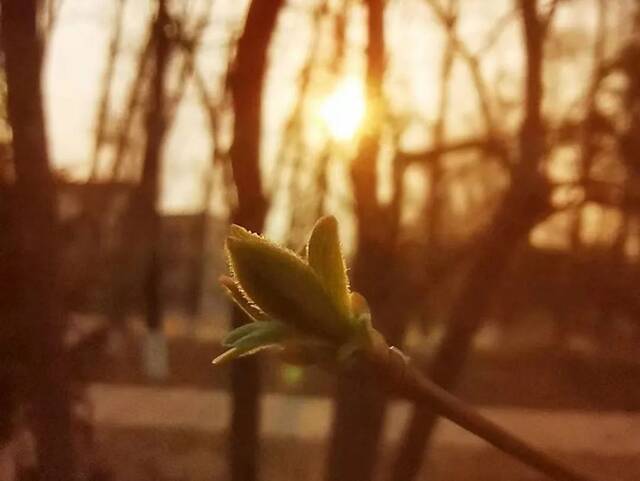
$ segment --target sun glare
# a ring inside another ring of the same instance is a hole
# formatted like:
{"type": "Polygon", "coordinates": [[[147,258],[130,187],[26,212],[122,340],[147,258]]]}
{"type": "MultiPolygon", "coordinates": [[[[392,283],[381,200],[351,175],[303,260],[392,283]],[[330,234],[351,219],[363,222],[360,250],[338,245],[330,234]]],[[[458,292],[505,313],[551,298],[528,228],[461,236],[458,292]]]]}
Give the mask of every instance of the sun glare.
{"type": "Polygon", "coordinates": [[[344,79],[336,85],[335,89],[324,99],[320,107],[320,115],[333,138],[340,141],[349,140],[355,136],[364,118],[366,109],[366,101],[362,82],[355,78],[349,77],[344,79]]]}

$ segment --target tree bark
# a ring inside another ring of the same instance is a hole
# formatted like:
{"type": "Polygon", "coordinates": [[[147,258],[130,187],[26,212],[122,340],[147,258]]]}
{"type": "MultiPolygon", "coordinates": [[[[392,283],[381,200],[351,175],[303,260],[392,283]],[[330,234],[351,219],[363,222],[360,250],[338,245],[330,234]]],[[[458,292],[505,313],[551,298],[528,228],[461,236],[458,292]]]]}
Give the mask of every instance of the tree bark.
{"type": "MultiPolygon", "coordinates": [[[[431,379],[447,390],[454,388],[460,377],[472,346],[473,337],[480,328],[490,306],[490,298],[507,266],[510,255],[520,242],[524,240],[534,226],[551,212],[548,200],[548,187],[537,170],[544,151],[544,128],[541,115],[543,50],[544,30],[536,8],[536,0],[519,0],[521,13],[526,54],[525,105],[525,116],[520,129],[519,150],[519,163],[513,175],[511,184],[490,226],[479,243],[473,264],[452,310],[444,337],[435,355],[429,372],[431,379]]],[[[422,465],[425,452],[437,421],[437,415],[428,409],[415,407],[413,413],[398,449],[392,472],[392,481],[408,481],[415,479],[422,465]]]]}
{"type": "MultiPolygon", "coordinates": [[[[276,25],[278,14],[284,4],[283,0],[253,0],[250,4],[243,33],[238,43],[236,57],[229,80],[235,118],[233,142],[229,152],[237,195],[237,205],[231,217],[232,222],[241,225],[254,232],[262,232],[267,208],[267,201],[263,193],[260,168],[261,115],[264,79],[266,75],[268,46],[276,25]]],[[[237,360],[231,367],[232,400],[233,404],[229,443],[230,455],[230,476],[232,481],[255,481],[258,477],[259,431],[260,418],[259,411],[260,379],[257,361],[251,357],[237,360]]],[[[232,324],[235,328],[246,321],[235,307],[232,316],[232,324]]]]}
{"type": "Polygon", "coordinates": [[[59,272],[59,243],[58,239],[55,188],[49,164],[42,99],[41,77],[42,59],[42,48],[37,32],[37,0],[2,0],[2,41],[5,58],[8,112],[13,134],[12,142],[16,179],[15,184],[19,216],[14,216],[11,223],[17,235],[18,279],[20,329],[24,336],[34,412],[40,479],[44,481],[67,481],[74,478],[68,357],[63,344],[65,317],[59,272]]]}
{"type": "MultiPolygon", "coordinates": [[[[387,206],[380,204],[377,194],[378,177],[377,164],[382,123],[383,99],[382,88],[385,55],[384,46],[384,0],[367,0],[368,9],[367,87],[368,110],[356,157],[353,161],[351,175],[354,192],[358,239],[356,255],[353,262],[352,279],[354,289],[363,294],[369,302],[376,327],[392,342],[397,342],[401,336],[403,321],[399,312],[390,312],[393,304],[394,270],[394,258],[399,220],[398,199],[400,191],[394,192],[395,199],[387,206]]],[[[367,481],[372,479],[378,457],[379,443],[382,432],[387,396],[372,379],[361,379],[356,389],[350,375],[342,373],[338,379],[326,476],[327,481],[367,481]]]]}

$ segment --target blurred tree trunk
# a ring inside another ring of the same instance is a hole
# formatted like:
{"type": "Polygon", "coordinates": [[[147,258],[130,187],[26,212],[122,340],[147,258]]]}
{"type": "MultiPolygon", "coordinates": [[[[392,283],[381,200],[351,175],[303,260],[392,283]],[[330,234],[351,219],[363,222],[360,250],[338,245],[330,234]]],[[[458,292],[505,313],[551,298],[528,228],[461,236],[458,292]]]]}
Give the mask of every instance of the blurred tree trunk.
{"type": "MultiPolygon", "coordinates": [[[[424,210],[424,216],[427,227],[425,243],[429,252],[437,255],[441,247],[440,242],[442,203],[442,181],[444,172],[442,166],[444,155],[435,157],[427,167],[430,179],[429,197],[424,210]]],[[[447,35],[441,62],[440,75],[438,85],[438,103],[437,116],[433,128],[433,147],[436,151],[441,150],[445,143],[449,101],[450,81],[455,55],[455,43],[451,35],[447,35]]],[[[458,0],[450,0],[445,7],[450,23],[450,28],[454,29],[457,23],[459,4],[458,0]]]]}
{"type": "MultiPolygon", "coordinates": [[[[267,52],[280,10],[284,4],[283,0],[253,0],[250,4],[243,33],[238,42],[236,57],[229,77],[229,81],[235,117],[233,142],[229,152],[237,195],[237,205],[231,217],[232,222],[241,225],[254,232],[262,232],[267,208],[267,202],[262,190],[260,167],[261,114],[263,95],[263,86],[267,65],[267,52]]],[[[259,444],[259,403],[260,387],[258,365],[254,358],[245,358],[234,362],[231,368],[231,379],[233,404],[230,439],[230,468],[232,481],[252,481],[258,478],[257,467],[259,444]]],[[[241,313],[234,309],[231,322],[235,328],[245,322],[241,313]]]]}
{"type": "MultiPolygon", "coordinates": [[[[19,215],[18,207],[16,203],[13,179],[0,172],[0,311],[1,315],[0,324],[0,454],[6,444],[11,441],[14,433],[14,426],[19,404],[18,399],[18,373],[24,371],[26,348],[25,343],[26,325],[21,329],[16,328],[23,324],[20,314],[21,289],[19,283],[15,281],[20,278],[20,268],[18,256],[20,251],[19,239],[12,225],[19,215]]],[[[6,162],[7,170],[13,166],[13,160],[3,158],[0,162],[6,162]]]]}
{"type": "MultiPolygon", "coordinates": [[[[384,0],[368,0],[367,94],[368,100],[368,110],[360,141],[358,153],[353,161],[351,174],[354,191],[357,226],[357,249],[352,269],[352,281],[354,289],[362,293],[369,302],[376,327],[394,344],[400,340],[404,329],[404,316],[400,307],[394,302],[398,272],[395,260],[400,208],[402,169],[394,165],[394,192],[392,200],[388,205],[381,204],[377,194],[378,177],[377,164],[384,109],[382,87],[385,57],[384,42],[384,0]]],[[[387,398],[371,380],[355,379],[346,372],[338,377],[335,408],[326,477],[330,481],[366,481],[372,478],[377,458],[387,398]]]]}
{"type": "MultiPolygon", "coordinates": [[[[537,13],[537,0],[519,0],[526,54],[525,101],[525,115],[520,129],[519,150],[519,163],[513,172],[511,184],[494,216],[491,224],[477,244],[474,261],[451,312],[444,337],[435,355],[429,371],[433,380],[448,390],[455,388],[472,346],[473,339],[489,309],[491,295],[498,284],[512,252],[520,242],[526,239],[531,229],[551,211],[548,201],[548,187],[537,171],[544,152],[544,126],[541,118],[544,23],[537,13]]],[[[415,407],[408,426],[399,446],[393,468],[392,480],[397,481],[408,481],[416,478],[422,464],[425,451],[438,417],[432,412],[423,408],[415,407]]]]}
{"type": "Polygon", "coordinates": [[[171,48],[170,39],[166,36],[170,22],[166,0],[158,0],[152,33],[152,55],[150,84],[145,116],[146,141],[143,158],[141,180],[135,189],[125,225],[129,225],[124,234],[138,231],[142,258],[142,294],[143,310],[148,331],[144,354],[145,369],[148,376],[162,380],[168,373],[166,346],[161,332],[163,311],[162,284],[162,217],[159,209],[162,151],[168,127],[166,103],[167,91],[166,85],[171,48]]]}
{"type": "Polygon", "coordinates": [[[144,222],[146,232],[145,239],[148,243],[148,256],[144,284],[144,291],[147,326],[151,329],[157,329],[161,326],[162,311],[160,291],[161,271],[161,216],[158,208],[161,170],[161,157],[167,129],[165,102],[170,45],[166,34],[169,23],[166,0],[159,0],[153,34],[155,59],[145,125],[147,135],[143,163],[142,176],[137,192],[140,217],[136,220],[144,222]]]}
{"type": "Polygon", "coordinates": [[[16,203],[19,207],[19,216],[14,216],[11,223],[18,240],[16,244],[19,270],[16,281],[21,324],[19,328],[24,335],[31,393],[34,409],[40,480],[45,481],[66,481],[74,478],[68,357],[63,344],[65,317],[59,272],[59,245],[58,241],[55,186],[49,166],[41,84],[42,48],[37,33],[37,0],[1,0],[2,39],[6,72],[8,112],[13,134],[12,142],[16,179],[16,203]]]}
{"type": "Polygon", "coordinates": [[[188,284],[187,303],[187,311],[195,326],[195,320],[201,315],[203,286],[205,271],[208,267],[207,250],[209,223],[209,215],[213,188],[212,175],[211,171],[205,171],[203,180],[204,188],[204,198],[201,212],[198,215],[192,233],[191,240],[195,249],[190,262],[190,272],[188,284]]]}

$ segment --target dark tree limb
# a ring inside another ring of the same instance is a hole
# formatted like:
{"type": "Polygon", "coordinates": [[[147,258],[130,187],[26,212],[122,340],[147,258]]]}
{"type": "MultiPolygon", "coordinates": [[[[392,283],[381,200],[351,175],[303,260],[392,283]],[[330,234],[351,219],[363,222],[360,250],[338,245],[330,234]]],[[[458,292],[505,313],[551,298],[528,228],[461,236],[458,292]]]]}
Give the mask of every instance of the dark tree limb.
{"type": "Polygon", "coordinates": [[[35,420],[35,436],[37,441],[39,478],[43,481],[63,481],[75,479],[71,425],[71,397],[69,379],[68,354],[64,348],[63,339],[66,322],[60,278],[60,261],[55,189],[48,156],[41,81],[42,49],[37,30],[38,1],[34,0],[2,0],[2,43],[6,71],[8,113],[13,135],[12,142],[16,180],[16,203],[21,209],[14,211],[10,226],[16,233],[18,272],[17,285],[20,325],[16,327],[21,333],[24,341],[35,420]]]}
{"type": "Polygon", "coordinates": [[[473,83],[476,91],[479,107],[484,121],[488,136],[492,136],[494,129],[494,117],[490,102],[489,90],[481,71],[481,60],[480,53],[475,53],[471,51],[465,42],[461,40],[455,30],[456,26],[455,16],[442,7],[442,5],[437,0],[426,0],[428,4],[442,25],[445,32],[452,47],[455,51],[466,62],[473,83]]]}
{"type": "MultiPolygon", "coordinates": [[[[377,196],[378,176],[377,163],[384,108],[384,102],[382,86],[385,62],[384,35],[384,0],[368,0],[366,4],[368,40],[366,51],[367,70],[366,75],[366,84],[368,111],[359,141],[358,150],[351,166],[351,176],[355,203],[354,208],[357,219],[357,248],[352,271],[353,286],[369,300],[373,316],[378,322],[377,328],[394,343],[398,339],[397,325],[392,322],[388,312],[390,291],[393,286],[390,264],[395,246],[398,223],[398,218],[380,202],[377,196]]],[[[339,375],[332,424],[332,429],[326,475],[327,481],[368,481],[372,478],[375,468],[387,397],[377,390],[372,382],[364,382],[355,391],[348,378],[339,375]]]]}
{"type": "MultiPolygon", "coordinates": [[[[229,75],[229,83],[234,112],[233,142],[229,152],[237,198],[237,203],[230,220],[254,232],[262,232],[267,206],[267,201],[264,194],[260,169],[260,142],[262,130],[261,119],[264,80],[267,68],[267,52],[280,10],[284,4],[284,0],[253,0],[250,4],[243,32],[238,42],[236,57],[229,75]]],[[[230,477],[232,481],[255,481],[258,476],[259,436],[259,406],[260,384],[258,365],[254,359],[246,358],[237,361],[231,368],[231,380],[233,404],[229,443],[230,455],[230,477]]],[[[245,322],[241,313],[234,309],[231,323],[235,328],[245,322]]]]}
{"type": "Polygon", "coordinates": [[[145,121],[146,141],[140,183],[135,194],[133,214],[142,225],[147,257],[145,264],[143,285],[146,321],[147,327],[152,330],[159,330],[162,320],[161,271],[161,219],[158,205],[159,199],[162,151],[167,132],[166,85],[171,46],[167,34],[167,27],[170,23],[166,0],[158,0],[158,8],[153,28],[153,74],[145,121]]]}

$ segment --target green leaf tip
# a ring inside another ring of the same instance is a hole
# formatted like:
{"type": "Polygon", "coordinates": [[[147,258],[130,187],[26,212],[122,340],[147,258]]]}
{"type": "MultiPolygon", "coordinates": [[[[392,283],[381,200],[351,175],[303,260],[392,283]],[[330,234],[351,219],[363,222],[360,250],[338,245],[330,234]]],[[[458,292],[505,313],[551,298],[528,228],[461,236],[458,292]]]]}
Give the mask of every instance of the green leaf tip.
{"type": "Polygon", "coordinates": [[[345,262],[341,250],[338,232],[338,224],[336,218],[332,216],[322,217],[315,225],[309,240],[307,249],[308,263],[319,277],[325,289],[331,297],[343,316],[350,317],[351,313],[349,285],[345,262]]]}
{"type": "Polygon", "coordinates": [[[234,239],[242,239],[249,240],[262,239],[262,237],[258,234],[253,233],[243,227],[236,224],[232,224],[229,229],[228,239],[236,238],[234,239]]]}
{"type": "Polygon", "coordinates": [[[238,351],[236,348],[232,348],[225,351],[221,354],[212,360],[212,365],[221,365],[227,362],[239,357],[238,351]]]}

